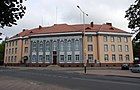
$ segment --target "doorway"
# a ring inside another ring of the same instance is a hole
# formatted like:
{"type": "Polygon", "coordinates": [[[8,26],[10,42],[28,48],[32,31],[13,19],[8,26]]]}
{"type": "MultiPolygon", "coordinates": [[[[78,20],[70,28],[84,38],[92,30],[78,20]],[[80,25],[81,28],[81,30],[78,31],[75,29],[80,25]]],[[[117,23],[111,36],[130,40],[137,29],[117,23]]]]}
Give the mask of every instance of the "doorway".
{"type": "Polygon", "coordinates": [[[57,52],[55,51],[53,51],[53,65],[56,65],[57,63],[57,52]]]}

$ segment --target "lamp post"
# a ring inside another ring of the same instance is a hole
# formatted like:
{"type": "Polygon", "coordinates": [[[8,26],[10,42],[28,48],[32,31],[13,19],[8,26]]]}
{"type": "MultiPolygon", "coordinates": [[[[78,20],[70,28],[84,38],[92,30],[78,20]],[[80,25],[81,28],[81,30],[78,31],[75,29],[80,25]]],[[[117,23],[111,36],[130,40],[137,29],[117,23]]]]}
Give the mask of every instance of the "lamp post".
{"type": "Polygon", "coordinates": [[[85,15],[88,16],[88,14],[83,11],[80,7],[81,6],[77,6],[78,9],[82,12],[83,16],[83,54],[84,56],[83,57],[84,61],[83,59],[84,63],[84,73],[86,73],[86,67],[87,63],[86,56],[86,51],[85,38],[85,15]]]}

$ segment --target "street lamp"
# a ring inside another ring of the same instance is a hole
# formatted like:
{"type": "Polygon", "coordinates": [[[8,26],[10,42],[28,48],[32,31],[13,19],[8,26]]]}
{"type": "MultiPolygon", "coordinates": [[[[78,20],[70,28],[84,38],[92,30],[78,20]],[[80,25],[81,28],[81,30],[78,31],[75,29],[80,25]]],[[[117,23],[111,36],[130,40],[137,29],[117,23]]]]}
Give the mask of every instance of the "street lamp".
{"type": "Polygon", "coordinates": [[[86,66],[87,62],[86,57],[86,51],[85,38],[85,15],[88,16],[88,14],[83,11],[80,7],[81,6],[77,6],[78,9],[82,12],[83,16],[83,53],[84,57],[83,55],[84,61],[83,59],[84,63],[84,71],[86,74],[86,66]]]}

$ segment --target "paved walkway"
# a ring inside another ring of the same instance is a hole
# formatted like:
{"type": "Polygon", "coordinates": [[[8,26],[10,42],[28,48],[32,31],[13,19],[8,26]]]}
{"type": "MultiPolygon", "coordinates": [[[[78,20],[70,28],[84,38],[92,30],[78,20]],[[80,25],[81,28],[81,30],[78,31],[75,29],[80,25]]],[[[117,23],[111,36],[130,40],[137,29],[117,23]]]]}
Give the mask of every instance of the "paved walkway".
{"type": "Polygon", "coordinates": [[[1,76],[0,74],[0,90],[71,90],[63,87],[61,87],[59,86],[46,84],[34,81],[25,80],[17,78],[9,77],[5,76],[1,76]]]}

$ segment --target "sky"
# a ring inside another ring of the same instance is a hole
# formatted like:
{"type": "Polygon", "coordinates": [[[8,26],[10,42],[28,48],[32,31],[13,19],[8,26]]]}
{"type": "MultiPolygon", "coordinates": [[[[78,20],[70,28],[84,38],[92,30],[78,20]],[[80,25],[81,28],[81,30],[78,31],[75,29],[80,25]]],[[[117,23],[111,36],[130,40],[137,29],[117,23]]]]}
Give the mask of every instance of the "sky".
{"type": "Polygon", "coordinates": [[[38,27],[40,25],[45,27],[50,26],[56,24],[64,24],[62,23],[71,24],[82,24],[83,22],[82,15],[81,11],[77,8],[77,4],[86,14],[87,12],[88,16],[85,16],[85,22],[88,23],[92,22],[92,21],[96,24],[103,24],[107,22],[113,23],[112,24],[113,26],[126,31],[131,32],[131,31],[128,27],[128,22],[126,18],[124,18],[125,14],[125,12],[129,7],[130,5],[134,3],[135,0],[28,0],[24,2],[24,4],[26,7],[27,8],[25,16],[17,22],[18,25],[11,27],[5,27],[4,29],[0,29],[0,33],[1,32],[4,34],[0,37],[4,37],[6,36],[10,37],[20,32],[24,29],[30,29],[38,27]]]}

